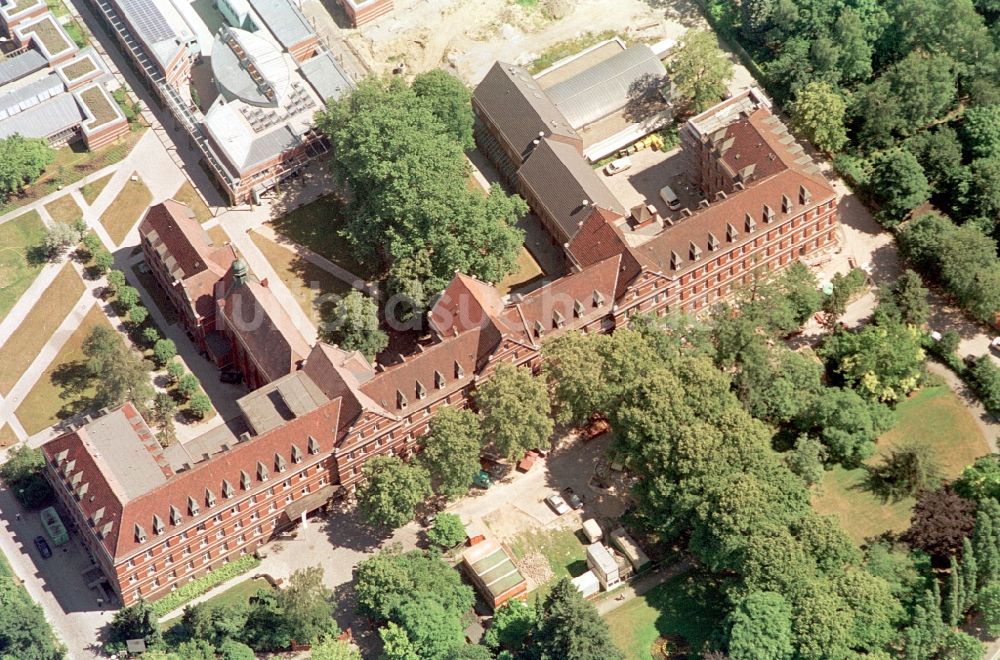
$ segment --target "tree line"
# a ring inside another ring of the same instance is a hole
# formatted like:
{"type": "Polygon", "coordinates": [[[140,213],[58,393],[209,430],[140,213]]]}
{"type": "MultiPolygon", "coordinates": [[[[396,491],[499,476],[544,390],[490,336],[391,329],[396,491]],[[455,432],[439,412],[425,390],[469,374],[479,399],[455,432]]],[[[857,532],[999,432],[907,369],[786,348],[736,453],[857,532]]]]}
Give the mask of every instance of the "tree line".
{"type": "Polygon", "coordinates": [[[835,167],[878,207],[877,217],[886,227],[894,227],[928,201],[942,213],[951,230],[941,232],[941,251],[964,251],[976,244],[980,259],[968,267],[968,278],[980,280],[976,287],[954,282],[944,273],[930,270],[977,319],[992,322],[999,307],[1000,271],[995,240],[1000,237],[1000,37],[997,8],[992,0],[892,0],[884,3],[865,0],[707,0],[707,8],[716,24],[745,48],[763,72],[763,82],[778,101],[786,104],[794,128],[821,150],[833,155],[835,167]]]}

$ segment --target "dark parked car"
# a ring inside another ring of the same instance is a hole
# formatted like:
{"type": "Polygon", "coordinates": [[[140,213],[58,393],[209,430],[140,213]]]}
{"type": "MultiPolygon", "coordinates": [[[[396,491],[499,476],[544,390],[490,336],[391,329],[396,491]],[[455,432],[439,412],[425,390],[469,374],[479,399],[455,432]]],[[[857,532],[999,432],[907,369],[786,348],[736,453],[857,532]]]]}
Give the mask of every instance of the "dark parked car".
{"type": "Polygon", "coordinates": [[[223,371],[220,375],[220,379],[223,383],[236,384],[242,382],[243,376],[241,372],[237,371],[223,371]]]}
{"type": "Polygon", "coordinates": [[[50,547],[47,542],[43,536],[35,536],[34,543],[38,551],[43,559],[48,559],[52,556],[52,552],[50,547]]]}
{"type": "Polygon", "coordinates": [[[572,509],[577,510],[581,509],[583,506],[583,499],[572,490],[574,489],[566,487],[562,494],[564,499],[572,509]]]}

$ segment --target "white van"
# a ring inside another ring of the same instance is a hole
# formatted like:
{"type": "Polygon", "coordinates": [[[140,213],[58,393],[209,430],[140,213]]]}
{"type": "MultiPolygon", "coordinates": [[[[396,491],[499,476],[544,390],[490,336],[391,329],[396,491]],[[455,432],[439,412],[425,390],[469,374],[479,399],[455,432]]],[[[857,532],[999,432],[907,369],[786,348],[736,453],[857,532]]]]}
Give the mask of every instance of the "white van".
{"type": "Polygon", "coordinates": [[[661,198],[667,205],[669,209],[673,211],[678,210],[681,206],[681,202],[670,186],[665,186],[659,190],[659,194],[661,198]]]}

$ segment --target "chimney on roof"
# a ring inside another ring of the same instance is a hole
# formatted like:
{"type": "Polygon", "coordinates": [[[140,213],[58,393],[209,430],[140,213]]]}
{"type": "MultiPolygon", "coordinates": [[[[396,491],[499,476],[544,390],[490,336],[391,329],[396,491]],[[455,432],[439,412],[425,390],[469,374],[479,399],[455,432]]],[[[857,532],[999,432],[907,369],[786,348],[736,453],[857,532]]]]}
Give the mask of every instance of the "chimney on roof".
{"type": "Polygon", "coordinates": [[[581,201],[581,205],[584,207],[588,207],[590,204],[589,200],[585,198],[581,201]]]}
{"type": "Polygon", "coordinates": [[[261,286],[266,288],[268,285],[268,280],[266,277],[261,280],[260,281],[261,286]]]}

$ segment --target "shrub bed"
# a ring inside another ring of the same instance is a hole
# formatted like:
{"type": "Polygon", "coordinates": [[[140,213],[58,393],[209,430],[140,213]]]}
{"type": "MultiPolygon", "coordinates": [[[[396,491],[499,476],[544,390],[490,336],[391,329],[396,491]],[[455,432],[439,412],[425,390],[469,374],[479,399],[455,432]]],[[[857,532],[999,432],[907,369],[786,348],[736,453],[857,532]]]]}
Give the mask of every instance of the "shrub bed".
{"type": "Polygon", "coordinates": [[[261,560],[251,554],[247,554],[232,562],[212,571],[204,576],[186,584],[153,603],[151,606],[156,615],[160,617],[182,606],[192,600],[206,593],[220,584],[259,566],[261,560]]]}

